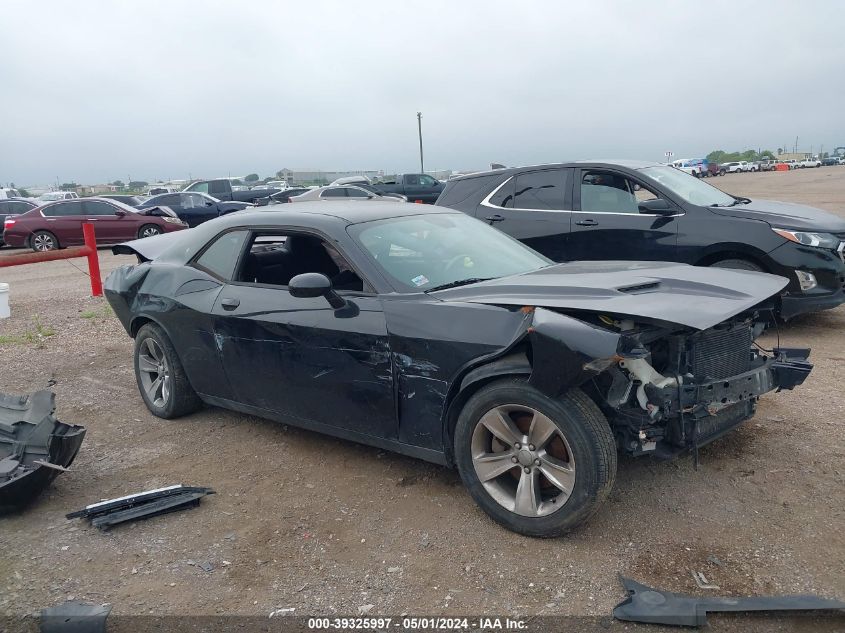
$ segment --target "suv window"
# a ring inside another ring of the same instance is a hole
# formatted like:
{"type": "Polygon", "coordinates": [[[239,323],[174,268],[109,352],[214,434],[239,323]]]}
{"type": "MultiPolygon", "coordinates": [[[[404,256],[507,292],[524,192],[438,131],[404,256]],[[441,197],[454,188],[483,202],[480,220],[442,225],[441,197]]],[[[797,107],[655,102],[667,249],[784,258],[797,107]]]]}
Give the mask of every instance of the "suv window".
{"type": "Polygon", "coordinates": [[[513,206],[515,178],[512,177],[507,180],[489,200],[490,204],[498,207],[507,208],[512,208],[513,206]]]}
{"type": "Polygon", "coordinates": [[[243,230],[226,232],[215,240],[196,261],[197,266],[226,281],[230,281],[247,235],[247,231],[243,230]]]}
{"type": "Polygon", "coordinates": [[[82,210],[82,203],[77,201],[78,202],[65,202],[53,204],[46,207],[42,210],[43,215],[49,217],[70,216],[83,215],[82,210]]]}
{"type": "Polygon", "coordinates": [[[115,215],[115,209],[107,203],[99,201],[85,201],[83,203],[84,215],[89,216],[111,216],[115,215]]]}
{"type": "Polygon", "coordinates": [[[565,209],[564,195],[568,171],[559,169],[528,172],[517,175],[514,179],[513,207],[521,209],[560,210],[565,209]]]}
{"type": "Polygon", "coordinates": [[[581,206],[581,211],[639,214],[638,202],[650,200],[659,197],[650,190],[621,175],[610,172],[592,170],[583,172],[580,188],[581,206]]]}

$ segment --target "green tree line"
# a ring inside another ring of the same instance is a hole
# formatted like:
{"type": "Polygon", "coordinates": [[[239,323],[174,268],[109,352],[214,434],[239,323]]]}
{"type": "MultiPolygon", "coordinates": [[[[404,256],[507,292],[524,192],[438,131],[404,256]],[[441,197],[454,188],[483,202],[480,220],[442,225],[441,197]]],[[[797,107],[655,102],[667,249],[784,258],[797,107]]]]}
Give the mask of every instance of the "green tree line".
{"type": "Polygon", "coordinates": [[[750,161],[754,161],[770,159],[775,159],[776,155],[770,150],[764,150],[759,152],[756,150],[747,150],[740,152],[736,151],[732,152],[726,152],[723,150],[713,150],[706,157],[709,162],[721,164],[727,162],[750,161]]]}

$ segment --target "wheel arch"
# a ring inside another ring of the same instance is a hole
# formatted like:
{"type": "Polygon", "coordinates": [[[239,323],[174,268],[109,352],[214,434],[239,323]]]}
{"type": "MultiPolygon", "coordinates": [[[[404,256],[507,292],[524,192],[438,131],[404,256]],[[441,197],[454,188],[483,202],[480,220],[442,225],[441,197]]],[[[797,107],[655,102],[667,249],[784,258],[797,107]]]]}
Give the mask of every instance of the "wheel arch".
{"type": "Polygon", "coordinates": [[[770,264],[766,255],[763,251],[747,245],[738,243],[724,243],[715,245],[709,249],[707,253],[694,263],[694,265],[701,266],[710,266],[720,261],[731,259],[741,259],[749,261],[757,265],[766,272],[774,272],[773,268],[770,264]]]}
{"type": "Polygon", "coordinates": [[[444,451],[448,466],[455,466],[453,440],[455,427],[461,411],[466,403],[479,389],[496,380],[511,377],[529,377],[533,370],[529,357],[530,351],[530,345],[527,341],[514,348],[507,350],[501,356],[478,365],[470,369],[455,381],[456,387],[448,399],[444,408],[443,425],[444,451]]]}

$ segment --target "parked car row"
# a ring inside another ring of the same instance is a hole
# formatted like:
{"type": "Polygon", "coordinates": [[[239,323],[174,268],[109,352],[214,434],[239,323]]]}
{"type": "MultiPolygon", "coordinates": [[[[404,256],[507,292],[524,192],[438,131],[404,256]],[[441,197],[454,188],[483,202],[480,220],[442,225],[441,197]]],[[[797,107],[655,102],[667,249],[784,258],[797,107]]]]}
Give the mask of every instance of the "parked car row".
{"type": "Polygon", "coordinates": [[[128,240],[148,237],[187,228],[187,224],[177,217],[175,213],[166,207],[155,207],[139,209],[109,198],[93,197],[83,199],[58,201],[35,207],[18,215],[5,217],[3,227],[3,240],[7,245],[15,247],[29,247],[36,251],[47,251],[83,244],[82,225],[84,221],[94,223],[98,244],[112,244],[128,240]]]}

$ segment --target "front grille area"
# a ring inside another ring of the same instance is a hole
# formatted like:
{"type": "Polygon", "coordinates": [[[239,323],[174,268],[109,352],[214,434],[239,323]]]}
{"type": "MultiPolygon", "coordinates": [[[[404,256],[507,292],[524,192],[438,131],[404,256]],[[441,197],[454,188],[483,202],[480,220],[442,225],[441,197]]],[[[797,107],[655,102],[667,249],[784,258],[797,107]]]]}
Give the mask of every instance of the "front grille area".
{"type": "Polygon", "coordinates": [[[724,328],[707,330],[691,337],[691,347],[689,352],[690,371],[697,377],[707,377],[713,379],[720,379],[738,375],[750,369],[751,361],[752,330],[750,326],[745,324],[724,328]]]}

